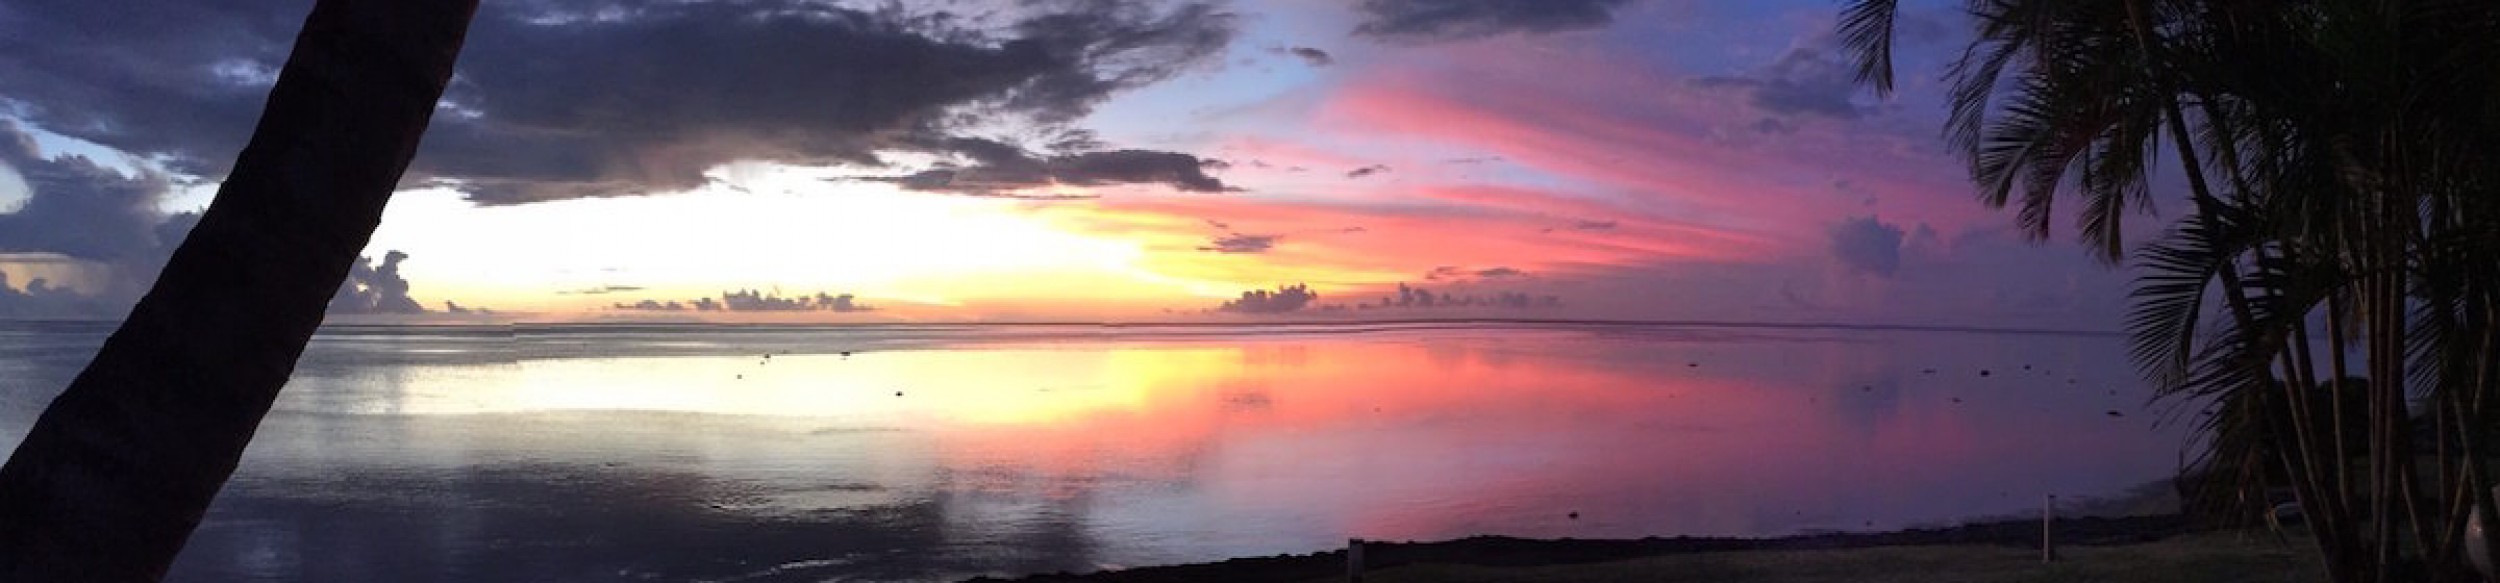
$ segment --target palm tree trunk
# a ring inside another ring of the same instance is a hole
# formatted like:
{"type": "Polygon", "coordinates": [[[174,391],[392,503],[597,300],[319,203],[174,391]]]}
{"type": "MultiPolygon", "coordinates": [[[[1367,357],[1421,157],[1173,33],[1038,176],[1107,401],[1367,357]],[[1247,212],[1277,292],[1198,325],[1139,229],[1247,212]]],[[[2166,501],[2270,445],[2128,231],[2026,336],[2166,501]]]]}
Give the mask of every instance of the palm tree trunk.
{"type": "Polygon", "coordinates": [[[230,474],[320,321],[329,299],[366,243],[417,145],[448,79],[478,0],[321,0],[311,14],[274,86],[255,132],[212,203],[149,291],[74,382],[48,406],[0,474],[0,581],[150,581],[161,577],[230,474]]]}
{"type": "MultiPolygon", "coordinates": [[[[2126,5],[2135,42],[2146,56],[2147,74],[2163,86],[2156,91],[2174,147],[2189,183],[2192,199],[2201,215],[2219,217],[2224,208],[2220,200],[2213,195],[2194,147],[2194,135],[2187,125],[2174,88],[2169,86],[2164,71],[2150,70],[2160,47],[2153,42],[2153,27],[2142,0],[2129,0],[2126,5]]],[[[2218,278],[2222,284],[2224,301],[2239,325],[2238,332],[2246,339],[2254,339],[2259,332],[2234,258],[2219,265],[2218,278]]],[[[2311,514],[2320,536],[2315,537],[2328,573],[2339,582],[2354,579],[2343,569],[2351,565],[2343,551],[2349,548],[2341,538],[2324,534],[2340,522],[2332,511],[2311,514]]],[[[2286,467],[2305,464],[2309,471],[2297,471],[2290,477],[2296,498],[2304,510],[2328,510],[2317,504],[2324,490],[2317,481],[2316,464],[2285,463],[2286,467]]],[[[2270,390],[2276,384],[2273,372],[2265,360],[2272,360],[2270,355],[2249,364],[2258,379],[2258,391],[2270,390]]],[[[2288,437],[2296,444],[2309,443],[2304,424],[2294,422],[2288,429],[2274,423],[2278,437],[2288,437]]],[[[2260,345],[2250,341],[2250,348],[2264,354],[2260,345]]],[[[2296,446],[2305,453],[2309,448],[2296,446]]]]}
{"type": "MultiPolygon", "coordinates": [[[[2350,572],[2350,541],[2342,535],[2330,535],[2340,522],[2340,514],[2320,503],[2325,492],[2314,457],[2304,463],[2285,459],[2285,470],[2292,470],[2293,495],[2315,526],[2315,541],[2328,574],[2334,580],[2356,580],[2350,572]]],[[[2195,134],[2188,131],[2188,118],[2160,70],[2145,70],[2145,74],[2166,86],[2158,90],[2173,149],[2180,159],[2180,168],[2188,177],[2188,191],[2200,214],[2219,219],[2226,207],[2205,179],[2205,167],[2195,152],[2195,134]]],[[[2248,288],[2241,284],[2239,258],[2231,258],[2218,268],[2218,279],[2223,285],[2223,305],[2230,310],[2242,338],[2258,338],[2258,320],[2248,304],[2248,288]]],[[[2128,16],[2138,50],[2144,50],[2149,69],[2159,45],[2153,44],[2153,27],[2142,0],[2128,0],[2128,16]]],[[[2293,419],[2293,423],[2268,423],[2275,434],[2275,443],[2293,443],[2293,448],[2283,448],[2284,458],[2307,458],[2313,448],[2308,448],[2308,424],[2293,419]]],[[[2264,356],[2249,363],[2261,393],[2277,385],[2267,350],[2254,343],[2249,347],[2264,356]]],[[[2299,393],[2288,393],[2284,398],[2298,398],[2299,393]]]]}
{"type": "MultiPolygon", "coordinates": [[[[2332,429],[2334,443],[2334,454],[2338,460],[2349,460],[2348,437],[2345,428],[2346,411],[2344,405],[2345,379],[2349,375],[2344,348],[2349,331],[2345,323],[2349,301],[2343,288],[2330,292],[2327,321],[2330,350],[2331,379],[2328,392],[2334,418],[2332,429]]],[[[2338,500],[2349,502],[2352,498],[2351,482],[2348,472],[2337,472],[2336,477],[2336,495],[2338,500]]]]}

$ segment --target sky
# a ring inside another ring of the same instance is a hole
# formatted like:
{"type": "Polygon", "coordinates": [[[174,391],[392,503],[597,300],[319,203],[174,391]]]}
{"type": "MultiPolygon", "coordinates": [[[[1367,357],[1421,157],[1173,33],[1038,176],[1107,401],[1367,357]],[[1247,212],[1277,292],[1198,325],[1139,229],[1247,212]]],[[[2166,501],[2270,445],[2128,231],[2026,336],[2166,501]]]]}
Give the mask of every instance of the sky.
{"type": "MultiPolygon", "coordinates": [[[[330,306],[334,321],[771,321],[775,322],[1254,321],[1483,318],[1871,323],[2118,330],[2128,274],[2089,258],[2063,226],[2036,245],[2012,228],[2013,214],[1979,204],[1960,160],[1939,137],[1942,75],[1969,36],[1952,2],[1907,2],[1899,33],[1900,91],[1882,99],[1859,87],[1832,33],[1841,1],[1565,0],[969,0],[896,3],[811,0],[486,0],[418,155],[359,266],[330,306]]],[[[310,0],[10,0],[0,17],[0,319],[118,318],[145,289],[241,149],[310,0]]],[[[2132,221],[2138,234],[2157,234],[2169,219],[2157,214],[2132,221]]]]}

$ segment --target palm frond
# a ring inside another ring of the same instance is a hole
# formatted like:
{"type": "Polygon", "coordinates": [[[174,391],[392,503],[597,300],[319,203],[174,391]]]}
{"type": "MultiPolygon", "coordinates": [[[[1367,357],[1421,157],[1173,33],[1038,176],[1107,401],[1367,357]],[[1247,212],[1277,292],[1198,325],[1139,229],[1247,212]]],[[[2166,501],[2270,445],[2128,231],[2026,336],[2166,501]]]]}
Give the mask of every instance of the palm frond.
{"type": "Polygon", "coordinates": [[[1898,13],[1898,0],[1854,0],[1843,10],[1837,31],[1842,43],[1855,58],[1856,81],[1860,84],[1870,86],[1879,97],[1889,97],[1894,89],[1893,47],[1898,13]]]}

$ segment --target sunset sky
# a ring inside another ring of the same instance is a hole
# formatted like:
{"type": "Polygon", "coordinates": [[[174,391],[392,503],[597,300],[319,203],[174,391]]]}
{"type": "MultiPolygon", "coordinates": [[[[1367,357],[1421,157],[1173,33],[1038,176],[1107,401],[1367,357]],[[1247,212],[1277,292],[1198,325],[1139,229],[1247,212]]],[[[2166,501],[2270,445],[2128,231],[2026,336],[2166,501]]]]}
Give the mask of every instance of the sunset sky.
{"type": "MultiPolygon", "coordinates": [[[[332,313],[427,310],[390,321],[710,319],[833,322],[1074,320],[1233,321],[1489,317],[1722,320],[2118,328],[2127,274],[2089,260],[2062,227],[2047,245],[2025,245],[2007,213],[1982,208],[1942,140],[1939,77],[1968,34],[1952,3],[1912,3],[1901,31],[1902,92],[1885,100],[1858,89],[1831,33],[1839,1],[1561,0],[1288,0],[1227,3],[967,0],[952,2],[485,0],[454,82],[361,270],[332,313]]],[[[137,296],[242,145],[309,0],[13,0],[0,6],[0,211],[0,318],[117,318],[137,296]]],[[[2158,215],[2134,221],[2147,234],[2168,222],[2158,215]]]]}

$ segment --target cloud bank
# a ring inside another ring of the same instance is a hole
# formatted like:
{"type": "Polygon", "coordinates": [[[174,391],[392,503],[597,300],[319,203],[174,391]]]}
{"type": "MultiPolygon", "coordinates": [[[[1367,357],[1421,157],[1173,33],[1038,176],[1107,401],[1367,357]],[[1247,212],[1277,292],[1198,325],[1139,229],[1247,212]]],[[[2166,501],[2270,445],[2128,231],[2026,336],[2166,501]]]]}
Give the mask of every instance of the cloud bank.
{"type": "MultiPolygon", "coordinates": [[[[1062,128],[1116,93],[1173,77],[1206,61],[1233,38],[1235,17],[1208,4],[1144,1],[1026,2],[966,15],[939,9],[860,9],[806,0],[683,2],[660,0],[510,0],[481,6],[455,78],[409,174],[413,181],[452,184],[480,204],[502,204],[683,190],[705,183],[704,170],[736,160],[899,169],[893,152],[971,157],[972,164],[919,175],[907,187],[980,195],[1043,184],[1154,184],[1195,192],[1219,192],[1227,186],[1202,172],[1204,161],[1187,154],[1101,146],[1037,155],[980,151],[962,141],[1013,127],[1062,128]]],[[[310,3],[300,0],[249,2],[27,0],[0,12],[0,97],[19,105],[21,118],[52,131],[160,160],[176,173],[220,177],[245,138],[310,3]]]]}

